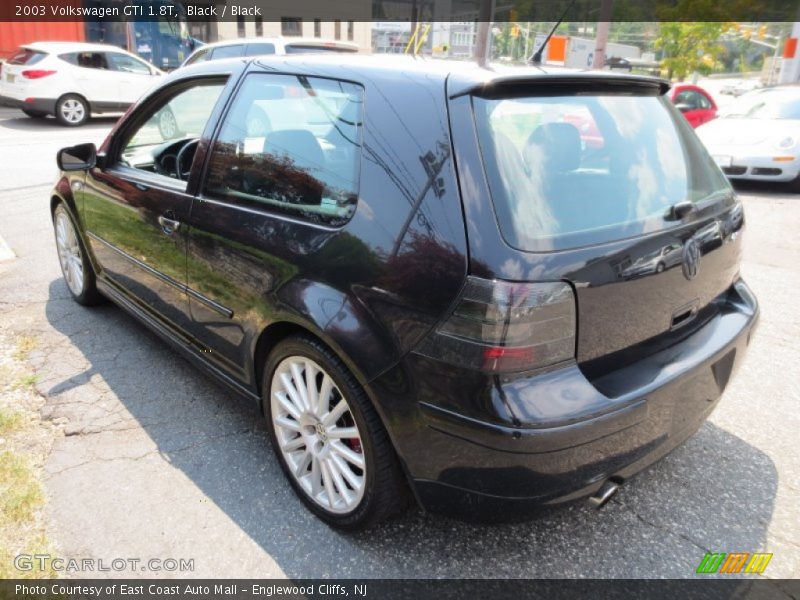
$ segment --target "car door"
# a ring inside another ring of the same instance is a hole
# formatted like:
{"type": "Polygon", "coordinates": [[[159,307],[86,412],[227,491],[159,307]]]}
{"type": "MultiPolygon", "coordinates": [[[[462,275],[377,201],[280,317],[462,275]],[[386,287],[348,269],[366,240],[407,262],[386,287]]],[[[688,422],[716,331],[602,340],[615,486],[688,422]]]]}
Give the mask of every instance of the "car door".
{"type": "Polygon", "coordinates": [[[89,242],[102,274],[118,289],[132,299],[142,308],[177,332],[187,331],[189,318],[186,291],[186,225],[191,211],[192,197],[187,191],[187,172],[191,167],[193,152],[224,85],[224,80],[206,78],[190,82],[179,82],[165,89],[131,116],[106,144],[108,153],[102,168],[91,169],[87,174],[83,195],[84,211],[89,242]],[[176,132],[176,139],[164,139],[158,125],[159,113],[188,93],[196,93],[199,89],[204,95],[202,106],[206,107],[206,119],[192,131],[176,132]],[[178,166],[177,160],[182,148],[182,166],[178,166]]]}
{"type": "MultiPolygon", "coordinates": [[[[320,252],[360,252],[354,240],[340,229],[354,213],[357,195],[360,158],[362,90],[353,83],[312,77],[262,73],[247,74],[221,123],[219,133],[209,150],[204,183],[194,205],[188,240],[188,286],[194,337],[210,349],[208,359],[245,384],[251,383],[249,368],[253,343],[265,326],[274,319],[280,303],[279,294],[302,293],[303,283],[298,281],[290,293],[285,284],[303,269],[309,274],[314,268],[314,255],[320,252]],[[267,131],[254,132],[247,122],[256,108],[268,117],[267,131]]],[[[330,307],[324,298],[316,298],[320,310],[338,312],[342,302],[330,307]]]]}
{"type": "Polygon", "coordinates": [[[119,91],[117,83],[117,75],[110,70],[105,52],[77,52],[66,54],[61,56],[64,60],[76,67],[73,71],[74,85],[75,89],[69,91],[78,93],[87,99],[94,109],[108,109],[119,108],[119,91]]]}
{"type": "Polygon", "coordinates": [[[159,81],[158,72],[145,62],[137,58],[121,52],[107,52],[106,56],[109,67],[116,80],[115,84],[118,90],[118,99],[121,105],[126,106],[132,104],[159,81]]]}

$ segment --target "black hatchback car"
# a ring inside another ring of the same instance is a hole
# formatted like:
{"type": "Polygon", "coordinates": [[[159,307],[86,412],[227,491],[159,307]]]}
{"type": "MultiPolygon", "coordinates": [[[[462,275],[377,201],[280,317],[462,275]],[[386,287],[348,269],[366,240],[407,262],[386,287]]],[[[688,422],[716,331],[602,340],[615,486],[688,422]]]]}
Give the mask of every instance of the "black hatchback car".
{"type": "Polygon", "coordinates": [[[664,81],[620,74],[518,69],[495,71],[468,64],[395,57],[305,55],[205,63],[177,71],[122,117],[99,150],[86,144],[59,151],[60,176],[51,203],[60,262],[71,295],[86,306],[106,296],[144,322],[202,368],[262,408],[276,455],[297,493],[312,511],[332,525],[353,529],[377,522],[415,498],[425,509],[489,519],[590,496],[600,505],[628,477],[662,457],[696,431],[715,406],[744,355],[758,315],[757,302],[739,275],[744,212],[734,192],[680,114],[665,97],[664,81]],[[157,117],[169,107],[183,125],[165,140],[157,117]]]}

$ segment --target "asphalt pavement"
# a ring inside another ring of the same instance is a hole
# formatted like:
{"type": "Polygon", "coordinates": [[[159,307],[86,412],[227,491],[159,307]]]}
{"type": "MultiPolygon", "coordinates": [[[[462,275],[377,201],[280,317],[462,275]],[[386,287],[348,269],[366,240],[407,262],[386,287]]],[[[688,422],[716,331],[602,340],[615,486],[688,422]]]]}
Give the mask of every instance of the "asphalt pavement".
{"type": "Polygon", "coordinates": [[[28,358],[38,377],[35,389],[47,398],[42,415],[63,427],[45,467],[49,539],[62,557],[103,559],[192,559],[194,571],[150,572],[128,566],[124,571],[69,573],[73,576],[320,577],[692,577],[705,552],[774,552],[765,578],[800,577],[800,454],[797,450],[800,427],[800,315],[796,296],[800,285],[800,198],[779,187],[761,186],[741,189],[748,224],[742,272],[762,303],[762,321],[743,365],[711,419],[688,442],[651,469],[627,482],[605,508],[597,512],[583,503],[547,513],[529,522],[489,526],[467,524],[413,510],[369,532],[349,536],[330,529],[309,513],[292,492],[270,450],[261,418],[254,410],[190,366],[123,311],[110,305],[87,309],[72,302],[60,274],[48,212],[49,190],[56,173],[54,154],[59,147],[103,138],[114,119],[96,120],[79,130],[60,127],[51,119],[36,122],[13,110],[0,109],[0,233],[17,257],[0,262],[0,329],[36,336],[39,345],[28,358]]]}

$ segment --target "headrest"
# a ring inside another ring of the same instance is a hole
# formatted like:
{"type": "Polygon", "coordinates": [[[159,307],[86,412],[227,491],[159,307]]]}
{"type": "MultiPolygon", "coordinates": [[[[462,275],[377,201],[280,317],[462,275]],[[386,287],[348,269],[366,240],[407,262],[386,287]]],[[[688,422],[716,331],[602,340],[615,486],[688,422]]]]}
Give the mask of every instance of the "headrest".
{"type": "Polygon", "coordinates": [[[315,136],[309,130],[295,129],[273,131],[266,134],[264,145],[264,153],[280,156],[288,155],[298,168],[316,170],[323,168],[325,161],[324,155],[320,145],[315,136]]]}

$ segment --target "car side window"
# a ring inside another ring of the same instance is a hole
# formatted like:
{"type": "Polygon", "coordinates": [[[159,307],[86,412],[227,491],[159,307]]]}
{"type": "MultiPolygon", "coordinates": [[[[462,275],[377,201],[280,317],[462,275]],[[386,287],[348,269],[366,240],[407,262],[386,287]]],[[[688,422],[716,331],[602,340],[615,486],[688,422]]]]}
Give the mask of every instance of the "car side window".
{"type": "Polygon", "coordinates": [[[60,58],[73,65],[84,68],[97,69],[107,69],[109,68],[105,53],[95,52],[78,52],[60,55],[60,58]]]}
{"type": "Polygon", "coordinates": [[[696,92],[692,90],[686,90],[677,94],[675,98],[675,104],[684,104],[694,110],[700,108],[701,106],[699,99],[700,95],[696,92]]]}
{"type": "Polygon", "coordinates": [[[243,55],[244,45],[240,44],[234,45],[227,45],[214,48],[212,52],[212,59],[215,60],[229,58],[239,57],[243,55]]]}
{"type": "Polygon", "coordinates": [[[708,97],[701,93],[698,93],[698,100],[700,108],[704,109],[708,109],[711,108],[711,103],[708,97]]]}
{"type": "Polygon", "coordinates": [[[180,180],[188,179],[197,144],[226,82],[217,79],[204,79],[188,84],[184,83],[176,84],[173,91],[139,117],[134,117],[136,125],[123,134],[119,163],[145,172],[180,180]]]}
{"type": "Polygon", "coordinates": [[[120,53],[112,53],[107,54],[108,60],[113,70],[122,72],[148,75],[152,74],[151,70],[147,64],[130,56],[120,53]]]}
{"type": "Polygon", "coordinates": [[[361,153],[361,134],[363,107],[363,88],[352,83],[312,77],[268,74],[252,74],[247,76],[226,116],[218,137],[212,147],[204,190],[207,195],[229,202],[286,214],[319,224],[338,226],[344,224],[354,213],[357,200],[361,153]]]}

